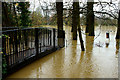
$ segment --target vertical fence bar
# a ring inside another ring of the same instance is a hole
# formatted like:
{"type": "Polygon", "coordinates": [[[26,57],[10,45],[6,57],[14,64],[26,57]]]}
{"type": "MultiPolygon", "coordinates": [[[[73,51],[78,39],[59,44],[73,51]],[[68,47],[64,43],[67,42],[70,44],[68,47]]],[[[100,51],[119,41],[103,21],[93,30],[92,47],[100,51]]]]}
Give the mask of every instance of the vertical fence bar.
{"type": "Polygon", "coordinates": [[[32,44],[33,38],[32,40],[33,34],[33,28],[31,31],[31,50],[33,48],[32,45],[32,44]]]}
{"type": "Polygon", "coordinates": [[[15,55],[14,57],[15,53],[15,33],[16,32],[12,31],[13,37],[13,65],[15,61],[15,55]]]}
{"type": "Polygon", "coordinates": [[[39,40],[40,44],[39,52],[41,53],[41,49],[42,37],[42,33],[41,29],[39,30],[40,36],[39,40]]]}
{"type": "Polygon", "coordinates": [[[50,31],[48,29],[48,47],[49,45],[49,39],[50,41],[49,37],[50,31]]]}
{"type": "Polygon", "coordinates": [[[37,57],[39,52],[39,48],[38,50],[39,47],[39,43],[38,36],[38,28],[35,28],[35,42],[36,54],[36,59],[37,57]]]}
{"type": "Polygon", "coordinates": [[[50,47],[52,44],[52,37],[51,39],[52,35],[52,31],[50,29],[50,47]]]}
{"type": "Polygon", "coordinates": [[[27,46],[27,35],[26,34],[27,30],[25,28],[24,33],[24,39],[25,43],[24,46],[25,44],[25,49],[23,50],[26,50],[27,46]]]}
{"type": "Polygon", "coordinates": [[[10,32],[11,36],[10,38],[11,44],[11,66],[13,63],[13,32],[12,31],[10,32]]]}
{"type": "Polygon", "coordinates": [[[12,56],[12,51],[11,46],[12,48],[11,44],[12,44],[11,40],[12,42],[11,38],[12,40],[11,32],[9,32],[10,36],[9,35],[10,39],[9,38],[10,42],[10,45],[9,43],[10,47],[10,64],[12,64],[12,59],[11,54],[12,56]]]}
{"type": "Polygon", "coordinates": [[[10,64],[10,55],[9,42],[9,35],[10,37],[9,32],[7,32],[7,37],[8,35],[7,40],[7,44],[6,42],[7,46],[6,44],[7,49],[8,61],[9,66],[10,64]]]}
{"type": "Polygon", "coordinates": [[[45,29],[45,50],[47,46],[47,29],[45,29]]]}
{"type": "Polygon", "coordinates": [[[55,43],[56,43],[55,39],[55,35],[56,33],[54,28],[53,31],[53,46],[55,49],[55,43]]]}
{"type": "Polygon", "coordinates": [[[23,33],[24,35],[24,30],[22,30],[22,54],[21,52],[22,56],[23,61],[24,59],[24,37],[23,33]]]}
{"type": "Polygon", "coordinates": [[[25,28],[24,33],[24,43],[25,41],[24,46],[24,58],[26,58],[26,54],[27,44],[27,33],[26,35],[27,30],[25,28]]]}
{"type": "Polygon", "coordinates": [[[43,46],[45,46],[45,29],[43,29],[43,36],[42,34],[43,38],[43,46]]]}
{"type": "Polygon", "coordinates": [[[17,39],[17,31],[16,29],[14,36],[15,34],[14,38],[15,44],[15,62],[19,60],[17,60],[18,56],[18,49],[17,42],[18,44],[17,39]]]}
{"type": "Polygon", "coordinates": [[[40,44],[40,54],[41,52],[41,42],[40,44]]]}
{"type": "Polygon", "coordinates": [[[19,57],[21,60],[21,30],[18,31],[19,41],[19,57]]]}
{"type": "Polygon", "coordinates": [[[45,29],[45,51],[47,48],[47,29],[45,29]]]}

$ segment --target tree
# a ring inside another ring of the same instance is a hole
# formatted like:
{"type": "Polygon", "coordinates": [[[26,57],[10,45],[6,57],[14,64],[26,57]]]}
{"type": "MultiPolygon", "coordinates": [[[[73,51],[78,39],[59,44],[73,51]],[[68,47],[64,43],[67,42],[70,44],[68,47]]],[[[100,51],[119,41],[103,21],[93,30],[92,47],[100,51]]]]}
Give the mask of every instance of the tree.
{"type": "Polygon", "coordinates": [[[82,38],[81,30],[80,23],[80,19],[79,6],[79,0],[76,0],[76,2],[73,2],[73,24],[72,22],[73,26],[73,40],[77,40],[77,29],[78,27],[79,37],[81,45],[81,47],[82,51],[86,51],[85,50],[82,38]]]}
{"type": "Polygon", "coordinates": [[[89,33],[89,36],[94,36],[94,14],[93,7],[94,1],[92,0],[92,2],[87,2],[87,10],[86,23],[86,33],[89,33]]]}
{"type": "MultiPolygon", "coordinates": [[[[56,0],[56,4],[57,16],[57,20],[58,30],[63,30],[63,2],[57,2],[56,0]]],[[[60,35],[58,32],[58,37],[60,35]]]]}
{"type": "Polygon", "coordinates": [[[118,22],[118,26],[117,30],[116,39],[120,39],[120,11],[119,9],[119,13],[118,22]]]}
{"type": "Polygon", "coordinates": [[[57,15],[58,14],[55,14],[51,16],[50,19],[50,25],[57,25],[57,17],[56,19],[57,15]]]}
{"type": "Polygon", "coordinates": [[[81,32],[80,21],[80,20],[79,7],[79,2],[75,2],[77,3],[77,25],[79,34],[80,44],[81,42],[81,47],[82,51],[85,51],[84,45],[81,32]]]}
{"type": "Polygon", "coordinates": [[[73,22],[74,24],[73,19],[73,9],[72,11],[72,27],[71,32],[73,32],[73,22]]]}
{"type": "Polygon", "coordinates": [[[32,22],[32,26],[37,26],[46,24],[44,19],[40,12],[38,12],[34,11],[31,15],[32,19],[31,17],[32,22]]]}
{"type": "Polygon", "coordinates": [[[29,2],[20,2],[17,8],[18,8],[18,10],[20,13],[20,26],[25,27],[31,26],[30,13],[30,11],[28,9],[30,5],[29,2]]]}
{"type": "Polygon", "coordinates": [[[78,18],[77,13],[77,2],[73,2],[73,18],[72,16],[73,20],[72,18],[73,22],[72,20],[73,24],[72,22],[73,28],[73,40],[77,40],[77,16],[78,18]]]}
{"type": "Polygon", "coordinates": [[[2,26],[5,27],[14,27],[18,26],[17,27],[22,26],[26,27],[24,26],[29,26],[31,23],[31,21],[29,17],[30,17],[29,14],[30,16],[30,11],[28,9],[30,5],[29,2],[12,2],[6,3],[8,2],[3,2],[2,5],[2,26]]]}
{"type": "Polygon", "coordinates": [[[4,2],[2,4],[2,26],[5,27],[15,26],[15,22],[13,21],[15,21],[13,15],[14,17],[13,12],[12,3],[8,3],[4,2]]]}
{"type": "Polygon", "coordinates": [[[59,0],[58,1],[56,0],[56,5],[57,15],[57,19],[58,33],[58,46],[60,47],[64,47],[63,42],[64,42],[63,38],[64,40],[63,36],[64,38],[63,25],[63,2],[61,1],[62,2],[58,2],[59,0]]]}

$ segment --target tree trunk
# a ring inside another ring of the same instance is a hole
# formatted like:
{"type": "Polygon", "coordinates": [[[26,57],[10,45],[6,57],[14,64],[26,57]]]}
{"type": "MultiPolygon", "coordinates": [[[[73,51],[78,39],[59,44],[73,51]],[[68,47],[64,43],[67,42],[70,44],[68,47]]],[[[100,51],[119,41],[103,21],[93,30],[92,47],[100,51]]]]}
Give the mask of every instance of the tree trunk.
{"type": "MultiPolygon", "coordinates": [[[[88,27],[89,29],[88,22],[88,18],[89,20],[88,15],[88,8],[87,10],[86,21],[86,33],[88,33],[88,27]]],[[[88,4],[88,3],[87,2],[87,4],[88,4]]]]}
{"type": "MultiPolygon", "coordinates": [[[[57,20],[58,30],[63,30],[63,2],[56,2],[57,15],[57,20]]],[[[58,33],[58,37],[59,36],[62,34],[58,33]]]]}
{"type": "Polygon", "coordinates": [[[76,7],[77,3],[78,2],[73,2],[73,40],[77,40],[77,5],[76,7]]]}
{"type": "Polygon", "coordinates": [[[77,23],[76,23],[78,28],[79,36],[81,46],[81,50],[84,51],[85,51],[85,50],[82,37],[80,24],[80,20],[79,7],[79,3],[78,1],[76,5],[77,9],[77,15],[75,16],[77,16],[76,20],[77,18],[77,23]]]}
{"type": "Polygon", "coordinates": [[[2,26],[5,27],[10,27],[10,25],[11,27],[9,18],[8,14],[8,10],[7,3],[6,2],[2,2],[2,10],[3,8],[2,13],[3,17],[2,18],[3,22],[2,20],[2,26]]]}
{"type": "Polygon", "coordinates": [[[81,32],[80,21],[80,15],[79,18],[78,22],[79,21],[78,23],[78,27],[79,37],[81,45],[82,52],[83,51],[85,51],[84,45],[81,32]]]}
{"type": "Polygon", "coordinates": [[[120,39],[120,11],[119,9],[119,13],[118,22],[118,26],[117,30],[116,39],[120,39]]]}
{"type": "Polygon", "coordinates": [[[72,27],[71,32],[73,32],[73,10],[72,13],[72,27]]]}
{"type": "Polygon", "coordinates": [[[89,36],[94,36],[94,14],[93,7],[94,1],[90,2],[87,2],[87,15],[86,19],[87,17],[86,22],[86,33],[89,33],[89,36]]]}
{"type": "Polygon", "coordinates": [[[64,47],[63,42],[64,44],[64,39],[63,36],[64,38],[63,25],[63,2],[61,1],[62,2],[58,2],[59,0],[58,1],[56,0],[56,5],[57,15],[57,19],[58,33],[58,46],[60,47],[64,47]]]}
{"type": "Polygon", "coordinates": [[[13,3],[13,8],[16,21],[15,20],[16,24],[15,26],[19,27],[18,26],[18,20],[16,11],[15,4],[17,3],[13,3]]]}

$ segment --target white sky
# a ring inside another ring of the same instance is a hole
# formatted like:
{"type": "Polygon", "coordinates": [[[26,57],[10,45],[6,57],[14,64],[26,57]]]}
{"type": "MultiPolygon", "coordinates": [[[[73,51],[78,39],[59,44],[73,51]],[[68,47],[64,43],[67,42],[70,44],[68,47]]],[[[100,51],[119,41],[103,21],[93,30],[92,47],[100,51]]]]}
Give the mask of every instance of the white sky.
{"type": "MultiPolygon", "coordinates": [[[[35,11],[37,7],[39,7],[40,3],[39,2],[41,2],[42,5],[43,5],[43,2],[47,2],[49,4],[51,2],[51,3],[55,2],[56,0],[29,0],[30,3],[31,3],[31,7],[30,8],[32,11],[35,5],[35,11]]],[[[98,2],[101,1],[101,2],[110,2],[111,0],[94,0],[94,2],[98,2]]],[[[113,3],[116,3],[117,6],[119,1],[120,2],[119,0],[112,0],[113,3]]],[[[65,3],[65,2],[72,2],[73,0],[63,0],[63,2],[65,3]]],[[[86,3],[87,2],[87,0],[79,0],[80,2],[86,3]]],[[[91,1],[91,0],[88,0],[88,1],[91,1]]],[[[120,7],[120,6],[119,6],[120,7]]],[[[119,9],[120,9],[120,8],[119,9]]]]}
{"type": "MultiPolygon", "coordinates": [[[[30,11],[35,11],[38,7],[40,8],[40,5],[44,5],[45,6],[44,2],[46,2],[48,4],[56,2],[56,0],[29,0],[30,4],[32,5],[30,6],[30,11]]],[[[119,2],[119,5],[120,5],[120,1],[119,0],[112,0],[113,3],[115,3],[115,5],[114,8],[113,8],[107,5],[107,6],[104,5],[104,8],[106,10],[106,13],[107,11],[112,11],[113,13],[117,13],[115,12],[116,10],[115,9],[118,9],[118,2],[119,2]]],[[[98,5],[94,5],[94,11],[100,11],[101,8],[101,6],[98,6],[98,5]]],[[[111,0],[94,0],[94,2],[98,2],[101,1],[101,2],[110,2],[111,0]]],[[[72,5],[73,0],[63,0],[64,5],[66,2],[71,2],[72,5]]],[[[85,3],[87,2],[87,0],[79,0],[80,2],[85,3]]],[[[120,6],[119,6],[119,9],[120,9],[120,6]]],[[[88,1],[91,1],[91,0],[88,1]]],[[[42,13],[43,14],[43,12],[42,13]]],[[[52,12],[52,11],[51,11],[52,12]]],[[[105,11],[104,12],[105,12],[105,11]]]]}

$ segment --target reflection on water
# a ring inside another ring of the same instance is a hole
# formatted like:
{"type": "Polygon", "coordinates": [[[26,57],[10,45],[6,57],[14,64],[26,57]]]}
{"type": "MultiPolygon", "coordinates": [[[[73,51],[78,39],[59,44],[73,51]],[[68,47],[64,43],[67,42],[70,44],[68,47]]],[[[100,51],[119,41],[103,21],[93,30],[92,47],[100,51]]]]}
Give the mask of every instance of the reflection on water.
{"type": "MultiPolygon", "coordinates": [[[[81,51],[80,46],[80,42],[78,38],[78,41],[73,41],[72,38],[71,28],[67,26],[63,28],[66,30],[66,34],[67,46],[47,56],[32,63],[18,71],[8,77],[11,78],[117,78],[118,76],[118,57],[116,57],[120,51],[119,46],[120,41],[119,40],[115,40],[116,31],[116,27],[102,27],[101,30],[97,26],[95,32],[96,36],[94,37],[87,36],[84,34],[82,35],[83,37],[84,42],[86,50],[85,52],[81,51]],[[106,32],[109,31],[110,31],[110,38],[108,42],[106,40],[106,32]],[[100,32],[100,36],[98,38],[97,36],[100,32]]],[[[82,28],[83,30],[85,29],[83,28],[82,28]]],[[[84,31],[81,32],[84,33],[84,31]]]]}
{"type": "Polygon", "coordinates": [[[117,55],[120,51],[120,40],[118,38],[116,41],[116,53],[117,55]]]}
{"type": "Polygon", "coordinates": [[[106,43],[106,48],[108,48],[109,44],[110,43],[106,43]]]}

